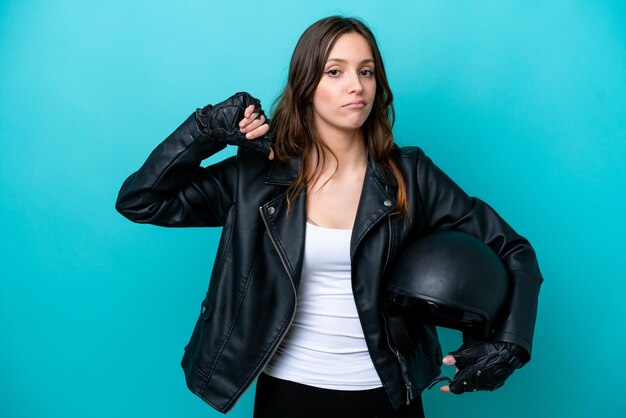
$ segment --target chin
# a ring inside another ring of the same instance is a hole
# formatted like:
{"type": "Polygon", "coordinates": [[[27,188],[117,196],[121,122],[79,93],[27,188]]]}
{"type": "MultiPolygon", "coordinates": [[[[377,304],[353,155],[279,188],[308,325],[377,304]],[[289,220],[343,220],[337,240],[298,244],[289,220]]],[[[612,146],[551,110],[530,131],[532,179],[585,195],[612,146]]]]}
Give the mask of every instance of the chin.
{"type": "Polygon", "coordinates": [[[355,124],[353,125],[341,126],[337,127],[340,129],[348,132],[362,129],[363,124],[355,124]]]}
{"type": "Polygon", "coordinates": [[[365,122],[365,120],[362,120],[350,125],[350,128],[354,129],[358,129],[362,128],[365,122]]]}
{"type": "Polygon", "coordinates": [[[360,129],[362,128],[366,120],[362,118],[341,118],[333,120],[329,118],[325,120],[325,124],[333,129],[348,132],[360,129]]]}
{"type": "MultiPolygon", "coordinates": [[[[344,119],[344,124],[342,125],[348,128],[354,129],[357,128],[361,128],[364,124],[366,120],[366,118],[359,118],[357,119],[353,119],[346,121],[344,119]]],[[[337,125],[341,126],[340,124],[337,125]]]]}

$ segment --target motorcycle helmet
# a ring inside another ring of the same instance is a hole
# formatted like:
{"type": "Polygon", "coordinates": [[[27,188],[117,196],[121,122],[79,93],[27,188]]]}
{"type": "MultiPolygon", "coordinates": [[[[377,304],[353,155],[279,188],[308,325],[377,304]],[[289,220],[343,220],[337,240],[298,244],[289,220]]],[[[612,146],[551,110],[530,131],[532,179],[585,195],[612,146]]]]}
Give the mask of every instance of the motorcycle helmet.
{"type": "Polygon", "coordinates": [[[440,231],[421,237],[404,248],[397,258],[390,272],[388,284],[386,288],[386,306],[391,306],[404,316],[425,325],[434,325],[458,330],[463,333],[464,341],[486,341],[495,331],[502,310],[507,303],[509,291],[509,282],[506,269],[497,255],[491,248],[480,240],[469,234],[456,231],[440,231]]]}

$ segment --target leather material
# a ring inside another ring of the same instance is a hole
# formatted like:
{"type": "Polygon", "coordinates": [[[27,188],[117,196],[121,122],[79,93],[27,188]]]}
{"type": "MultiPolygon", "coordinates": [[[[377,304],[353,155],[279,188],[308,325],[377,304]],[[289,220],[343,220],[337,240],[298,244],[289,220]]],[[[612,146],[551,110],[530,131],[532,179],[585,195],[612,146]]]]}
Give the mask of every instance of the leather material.
{"type": "MultiPolygon", "coordinates": [[[[297,157],[284,163],[242,146],[235,155],[207,167],[201,167],[201,161],[224,148],[226,144],[204,133],[194,113],[151,153],[143,165],[125,180],[117,197],[116,210],[133,222],[170,227],[223,227],[207,291],[198,302],[198,317],[181,361],[189,389],[218,411],[227,413],[260,373],[282,340],[295,315],[297,290],[302,269],[305,227],[306,191],[295,200],[288,218],[285,190],[298,176],[301,162],[297,157]]],[[[435,328],[426,326],[416,330],[421,336],[413,353],[399,355],[389,340],[382,303],[389,265],[405,245],[420,236],[438,230],[458,230],[474,235],[487,244],[499,255],[510,276],[511,288],[510,309],[494,339],[518,343],[530,353],[536,315],[539,290],[542,280],[534,250],[526,239],[519,235],[487,204],[466,194],[417,147],[395,147],[394,154],[407,184],[407,198],[413,213],[412,227],[390,214],[397,208],[395,178],[369,157],[350,245],[353,289],[357,309],[373,364],[394,407],[409,402],[440,374],[442,355],[435,328]]]]}
{"type": "Polygon", "coordinates": [[[522,367],[527,356],[523,348],[513,343],[496,341],[484,343],[464,343],[458,350],[448,353],[456,359],[456,366],[459,370],[449,384],[450,392],[457,394],[476,391],[492,391],[500,388],[515,370],[522,367]]]}
{"type": "MultiPolygon", "coordinates": [[[[219,142],[231,145],[242,146],[253,149],[268,155],[273,141],[267,136],[250,140],[240,131],[238,124],[245,116],[245,109],[253,103],[254,107],[253,113],[258,113],[256,120],[265,115],[259,100],[253,97],[246,92],[239,92],[222,102],[214,106],[209,104],[203,108],[196,109],[196,119],[204,134],[209,136],[219,142]]],[[[265,121],[269,124],[269,119],[265,121]]]]}

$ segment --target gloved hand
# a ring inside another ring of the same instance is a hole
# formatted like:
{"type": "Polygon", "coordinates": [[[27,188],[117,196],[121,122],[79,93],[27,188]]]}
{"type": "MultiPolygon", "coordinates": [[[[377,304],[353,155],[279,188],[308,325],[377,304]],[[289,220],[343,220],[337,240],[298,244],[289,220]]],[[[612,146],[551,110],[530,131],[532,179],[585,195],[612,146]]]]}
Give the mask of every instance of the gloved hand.
{"type": "Polygon", "coordinates": [[[196,120],[200,128],[206,135],[219,142],[232,145],[243,146],[256,150],[265,154],[269,154],[271,150],[272,140],[265,136],[254,139],[248,139],[240,130],[239,122],[246,118],[245,111],[248,106],[254,105],[254,109],[253,113],[257,114],[256,119],[261,119],[266,117],[260,105],[260,101],[246,92],[239,92],[219,104],[213,105],[208,105],[201,109],[196,109],[196,120]]]}
{"type": "Polygon", "coordinates": [[[444,364],[451,365],[456,364],[457,372],[448,385],[439,389],[445,392],[451,392],[455,394],[461,394],[465,392],[480,391],[492,391],[501,387],[514,370],[522,367],[528,360],[528,354],[525,349],[516,344],[508,342],[497,341],[481,343],[465,343],[457,350],[449,353],[443,360],[444,364]]]}

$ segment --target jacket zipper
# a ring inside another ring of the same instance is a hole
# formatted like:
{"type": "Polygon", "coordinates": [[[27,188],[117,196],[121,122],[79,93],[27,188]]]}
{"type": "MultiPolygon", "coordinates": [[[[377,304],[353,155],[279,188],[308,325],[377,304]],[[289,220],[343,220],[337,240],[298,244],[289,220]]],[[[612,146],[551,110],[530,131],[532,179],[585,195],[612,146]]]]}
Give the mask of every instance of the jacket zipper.
{"type": "Polygon", "coordinates": [[[408,406],[413,398],[413,388],[406,374],[406,366],[405,362],[401,358],[401,356],[398,351],[391,346],[389,337],[387,329],[387,325],[385,315],[383,314],[383,318],[385,326],[385,333],[387,338],[387,342],[390,349],[396,356],[400,365],[403,379],[405,383],[406,391],[406,403],[408,406]]]}
{"type": "MultiPolygon", "coordinates": [[[[413,389],[406,373],[406,366],[405,361],[402,360],[400,355],[398,351],[392,347],[387,329],[387,325],[386,318],[384,313],[381,308],[381,313],[383,318],[386,337],[387,339],[387,343],[390,349],[396,356],[400,365],[403,379],[405,383],[406,391],[406,403],[408,406],[413,398],[413,394],[412,389],[413,389]]],[[[389,235],[388,248],[387,255],[383,269],[383,278],[385,273],[388,261],[389,261],[391,247],[392,235],[391,217],[388,214],[389,235]]],[[[388,187],[386,184],[385,188],[388,193],[388,187]]]]}
{"type": "Polygon", "coordinates": [[[278,342],[267,359],[259,370],[250,381],[250,384],[245,387],[241,392],[239,397],[230,408],[230,409],[234,408],[237,403],[241,398],[241,396],[258,376],[260,375],[275,353],[285,337],[294,319],[297,308],[297,295],[295,285],[293,279],[281,254],[272,236],[269,232],[268,226],[261,206],[259,209],[269,237],[277,252],[285,270],[286,271],[293,289],[294,299],[295,305],[288,325],[281,336],[278,342]]]}
{"type": "Polygon", "coordinates": [[[269,362],[273,356],[273,355],[282,342],[286,335],[292,323],[296,313],[297,309],[297,294],[293,278],[272,236],[269,232],[267,223],[261,207],[260,206],[261,215],[265,224],[265,226],[268,231],[268,235],[274,246],[277,252],[285,270],[290,280],[292,286],[294,298],[294,308],[289,323],[284,332],[281,336],[279,341],[268,358],[264,363],[263,366],[257,375],[258,376],[269,362]]]}

